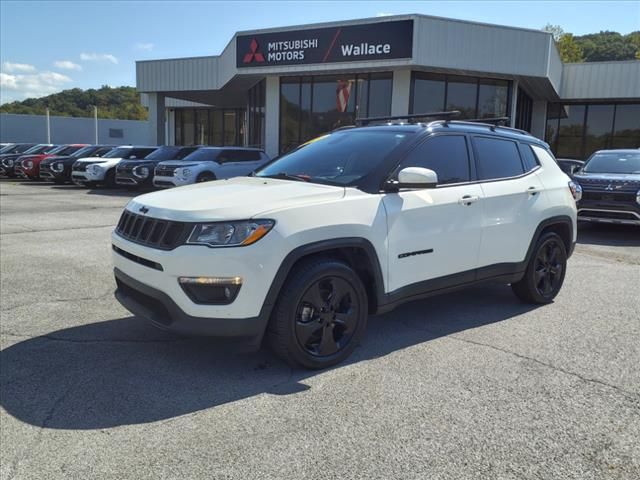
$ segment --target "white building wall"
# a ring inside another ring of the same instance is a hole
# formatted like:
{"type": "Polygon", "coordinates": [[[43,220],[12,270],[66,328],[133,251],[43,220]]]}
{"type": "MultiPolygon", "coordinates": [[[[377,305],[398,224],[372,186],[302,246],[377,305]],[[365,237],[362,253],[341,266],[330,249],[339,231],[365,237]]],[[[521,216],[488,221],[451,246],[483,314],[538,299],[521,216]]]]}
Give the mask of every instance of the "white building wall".
{"type": "MultiPolygon", "coordinates": [[[[0,114],[0,141],[5,142],[46,143],[47,139],[46,122],[46,115],[30,115],[0,114]]],[[[98,143],[117,145],[124,144],[152,144],[150,136],[150,122],[142,121],[105,119],[98,119],[98,143]],[[109,130],[122,130],[122,137],[115,137],[111,136],[114,132],[109,130]]],[[[93,118],[50,116],[51,142],[63,144],[68,143],[95,143],[95,124],[93,118]]]]}
{"type": "Polygon", "coordinates": [[[279,152],[279,122],[280,114],[279,110],[280,100],[280,86],[279,77],[275,76],[267,76],[265,90],[266,90],[265,99],[265,152],[271,157],[275,157],[279,152]]]}

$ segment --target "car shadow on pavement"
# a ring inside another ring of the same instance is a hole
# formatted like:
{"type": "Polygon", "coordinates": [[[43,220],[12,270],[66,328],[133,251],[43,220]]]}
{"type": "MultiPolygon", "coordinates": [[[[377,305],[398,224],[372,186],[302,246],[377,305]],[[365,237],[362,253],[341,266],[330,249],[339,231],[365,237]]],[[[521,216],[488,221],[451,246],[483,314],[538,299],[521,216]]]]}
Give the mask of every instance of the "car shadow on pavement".
{"type": "MultiPolygon", "coordinates": [[[[291,369],[265,349],[252,353],[239,353],[236,348],[221,340],[184,338],[157,330],[140,319],[129,317],[68,328],[15,343],[0,352],[0,403],[9,414],[28,424],[54,429],[99,429],[167,420],[261,394],[284,395],[301,394],[311,388],[304,381],[324,372],[291,369]]],[[[370,318],[367,335],[362,343],[347,361],[332,368],[339,369],[459,332],[506,320],[518,321],[516,317],[535,308],[518,302],[507,286],[488,285],[407,304],[390,313],[370,318]]]]}
{"type": "Polygon", "coordinates": [[[588,224],[580,223],[578,230],[577,243],[588,245],[614,246],[629,247],[640,246],[640,227],[632,225],[600,224],[588,224]]]}

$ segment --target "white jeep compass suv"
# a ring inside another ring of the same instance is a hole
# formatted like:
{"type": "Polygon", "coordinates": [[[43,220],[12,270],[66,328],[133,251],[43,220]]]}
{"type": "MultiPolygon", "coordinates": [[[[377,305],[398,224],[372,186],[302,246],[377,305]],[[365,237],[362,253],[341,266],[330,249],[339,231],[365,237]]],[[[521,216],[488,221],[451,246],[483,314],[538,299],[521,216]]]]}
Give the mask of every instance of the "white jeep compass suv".
{"type": "Polygon", "coordinates": [[[129,202],[112,236],[117,299],[134,314],[147,318],[158,327],[187,334],[240,337],[257,346],[265,336],[277,355],[291,363],[310,368],[323,368],[345,359],[364,336],[368,315],[387,312],[401,303],[489,280],[511,285],[516,295],[525,302],[544,304],[552,301],[561,288],[576,237],[576,188],[555,162],[547,144],[521,131],[488,124],[452,121],[437,121],[428,123],[379,125],[339,129],[280,157],[250,176],[209,182],[139,196],[129,202]]]}

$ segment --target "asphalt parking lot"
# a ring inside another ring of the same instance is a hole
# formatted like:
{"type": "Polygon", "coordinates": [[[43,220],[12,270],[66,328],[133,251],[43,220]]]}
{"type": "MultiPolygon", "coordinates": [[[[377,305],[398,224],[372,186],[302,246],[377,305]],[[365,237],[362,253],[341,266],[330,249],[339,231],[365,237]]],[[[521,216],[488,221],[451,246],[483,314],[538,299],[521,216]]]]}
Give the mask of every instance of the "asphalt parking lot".
{"type": "Polygon", "coordinates": [[[132,193],[0,180],[1,335],[0,339],[1,479],[94,478],[187,478],[298,479],[302,478],[575,479],[640,479],[640,228],[589,227],[582,229],[575,255],[571,258],[564,288],[554,303],[537,309],[518,303],[508,287],[492,285],[405,305],[390,314],[371,318],[367,338],[347,363],[321,373],[290,369],[266,351],[242,354],[215,340],[182,338],[159,331],[132,316],[114,300],[109,235],[132,193]]]}

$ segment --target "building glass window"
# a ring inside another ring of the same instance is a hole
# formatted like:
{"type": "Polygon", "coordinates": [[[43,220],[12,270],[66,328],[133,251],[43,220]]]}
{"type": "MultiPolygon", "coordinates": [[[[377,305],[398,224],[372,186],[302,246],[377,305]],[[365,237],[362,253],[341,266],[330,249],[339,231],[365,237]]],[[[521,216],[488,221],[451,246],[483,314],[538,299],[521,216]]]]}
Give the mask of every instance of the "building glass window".
{"type": "Polygon", "coordinates": [[[309,77],[289,77],[281,78],[280,87],[280,153],[284,153],[311,139],[340,127],[354,124],[357,117],[390,115],[391,109],[392,73],[385,73],[332,75],[309,77]]]}
{"type": "Polygon", "coordinates": [[[248,107],[247,111],[248,121],[248,142],[247,147],[264,148],[265,140],[265,105],[266,83],[264,79],[250,89],[248,93],[248,107]]]}
{"type": "Polygon", "coordinates": [[[195,111],[195,132],[196,136],[195,140],[195,144],[200,145],[205,145],[209,144],[209,136],[210,132],[209,123],[209,109],[199,109],[195,111]]]}
{"type": "Polygon", "coordinates": [[[411,113],[422,113],[444,111],[445,107],[445,101],[446,79],[445,75],[429,74],[414,72],[412,81],[413,99],[411,113]]]}
{"type": "Polygon", "coordinates": [[[455,110],[459,110],[462,114],[457,119],[472,119],[478,117],[476,113],[477,99],[477,89],[478,91],[477,79],[461,77],[448,77],[447,82],[446,105],[445,109],[448,111],[455,110]]]}
{"type": "Polygon", "coordinates": [[[459,110],[461,114],[459,119],[502,117],[508,116],[511,98],[511,82],[504,80],[438,74],[422,72],[412,72],[410,111],[415,114],[441,111],[446,110],[459,110]]]}
{"type": "Polygon", "coordinates": [[[184,109],[182,117],[182,135],[183,141],[182,145],[191,145],[195,144],[195,120],[194,122],[195,115],[193,109],[184,109]]]}
{"type": "Polygon", "coordinates": [[[640,104],[617,104],[615,111],[615,127],[613,131],[612,148],[635,148],[640,147],[640,104]]]}
{"type": "Polygon", "coordinates": [[[607,104],[549,104],[547,111],[547,124],[545,140],[549,143],[556,156],[560,158],[574,158],[583,160],[589,157],[593,152],[601,149],[620,148],[640,148],[640,104],[607,104]]]}
{"type": "Polygon", "coordinates": [[[244,136],[245,109],[229,109],[181,108],[175,110],[175,145],[204,145],[227,146],[243,146],[244,136]]]}

